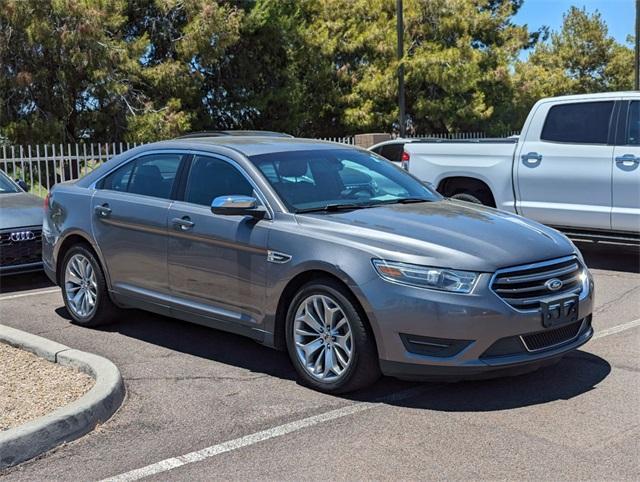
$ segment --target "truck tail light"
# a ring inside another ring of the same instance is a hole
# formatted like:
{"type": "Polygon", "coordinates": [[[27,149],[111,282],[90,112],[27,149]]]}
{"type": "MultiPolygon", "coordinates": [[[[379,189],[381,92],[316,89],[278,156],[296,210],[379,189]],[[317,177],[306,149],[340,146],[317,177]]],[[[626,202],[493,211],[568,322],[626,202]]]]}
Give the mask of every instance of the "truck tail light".
{"type": "Polygon", "coordinates": [[[403,152],[401,158],[401,167],[404,169],[408,171],[409,169],[410,156],[408,152],[404,151],[403,152]]]}
{"type": "Polygon", "coordinates": [[[44,199],[43,206],[44,210],[46,211],[49,207],[50,193],[47,193],[44,199]]]}

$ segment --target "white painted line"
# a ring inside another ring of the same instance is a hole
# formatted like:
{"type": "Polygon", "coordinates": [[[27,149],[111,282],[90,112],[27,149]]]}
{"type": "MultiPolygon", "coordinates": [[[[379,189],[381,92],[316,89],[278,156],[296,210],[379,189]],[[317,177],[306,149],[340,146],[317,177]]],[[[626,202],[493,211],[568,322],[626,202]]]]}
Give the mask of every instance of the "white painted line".
{"type": "Polygon", "coordinates": [[[278,426],[225,442],[183,455],[166,459],[159,462],[106,479],[102,482],[117,482],[134,481],[192,463],[198,462],[208,458],[290,433],[325,422],[337,419],[365,411],[387,403],[403,400],[420,394],[430,389],[434,389],[433,384],[427,387],[420,386],[392,394],[372,403],[365,402],[347,406],[278,426]]]}
{"type": "MultiPolygon", "coordinates": [[[[400,392],[395,393],[371,403],[365,402],[359,403],[278,426],[182,455],[166,459],[159,462],[106,479],[102,482],[125,482],[137,480],[210,458],[223,453],[232,451],[264,441],[298,431],[305,428],[365,411],[386,403],[403,400],[420,394],[430,389],[435,389],[433,385],[426,386],[419,386],[400,392]]],[[[636,327],[640,325],[639,319],[598,332],[592,339],[601,338],[636,327]]]]}
{"type": "Polygon", "coordinates": [[[640,319],[636,319],[636,320],[619,325],[597,332],[593,337],[593,339],[597,339],[621,332],[636,327],[640,326],[640,319]]]}
{"type": "Polygon", "coordinates": [[[14,299],[31,296],[43,295],[60,292],[60,287],[55,287],[57,288],[52,288],[40,290],[37,290],[10,295],[2,296],[0,297],[0,301],[14,299]]]}

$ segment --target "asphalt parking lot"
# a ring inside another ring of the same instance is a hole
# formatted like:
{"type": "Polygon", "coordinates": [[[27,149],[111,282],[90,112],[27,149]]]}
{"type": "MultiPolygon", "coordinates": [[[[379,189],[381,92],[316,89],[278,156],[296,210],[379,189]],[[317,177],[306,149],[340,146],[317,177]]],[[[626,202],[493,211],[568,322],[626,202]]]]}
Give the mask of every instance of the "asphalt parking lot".
{"type": "Polygon", "coordinates": [[[241,337],[138,311],[131,311],[118,323],[96,331],[71,325],[60,296],[40,274],[4,279],[0,288],[0,322],[111,359],[121,370],[128,391],[125,403],[112,419],[92,433],[40,458],[4,472],[5,480],[36,480],[57,479],[94,480],[123,475],[122,480],[148,477],[152,480],[257,479],[545,479],[638,480],[640,476],[640,259],[638,249],[603,245],[582,245],[582,250],[596,280],[595,338],[555,366],[515,378],[452,384],[418,384],[384,378],[370,389],[343,397],[324,395],[298,385],[286,355],[263,347],[241,337]]]}

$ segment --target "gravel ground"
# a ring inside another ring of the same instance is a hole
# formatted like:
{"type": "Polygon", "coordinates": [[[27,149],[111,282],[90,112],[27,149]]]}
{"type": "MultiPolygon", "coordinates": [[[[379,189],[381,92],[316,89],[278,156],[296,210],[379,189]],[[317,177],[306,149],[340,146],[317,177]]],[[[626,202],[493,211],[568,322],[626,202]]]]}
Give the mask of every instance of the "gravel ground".
{"type": "Polygon", "coordinates": [[[75,369],[50,362],[31,353],[0,343],[0,431],[17,426],[44,415],[79,398],[93,387],[94,380],[89,376],[75,369]]]}

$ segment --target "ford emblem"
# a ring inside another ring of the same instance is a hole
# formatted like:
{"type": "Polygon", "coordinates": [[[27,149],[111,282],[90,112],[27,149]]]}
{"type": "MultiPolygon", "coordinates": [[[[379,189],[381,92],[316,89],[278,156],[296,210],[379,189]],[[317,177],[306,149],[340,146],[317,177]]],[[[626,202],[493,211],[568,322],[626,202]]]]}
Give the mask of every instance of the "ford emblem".
{"type": "Polygon", "coordinates": [[[562,280],[556,278],[552,278],[545,282],[545,286],[548,290],[552,291],[556,291],[560,290],[563,286],[564,284],[562,280]]]}

